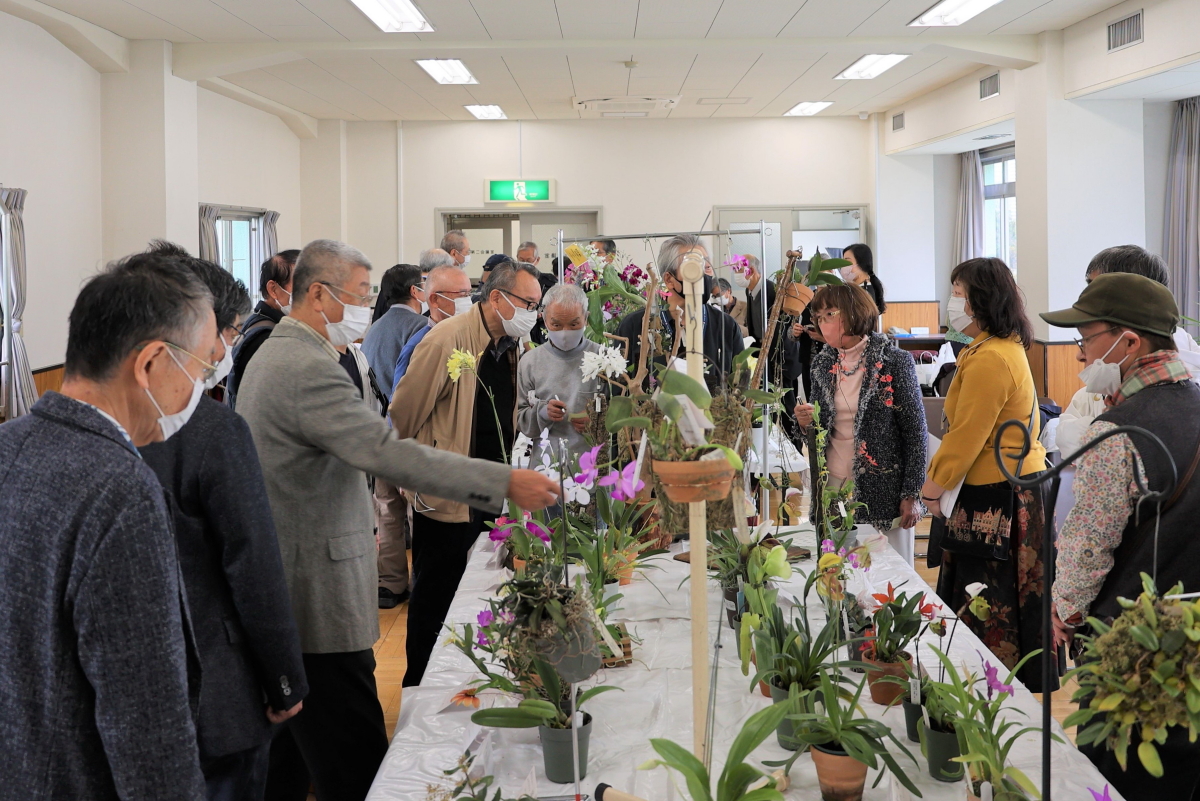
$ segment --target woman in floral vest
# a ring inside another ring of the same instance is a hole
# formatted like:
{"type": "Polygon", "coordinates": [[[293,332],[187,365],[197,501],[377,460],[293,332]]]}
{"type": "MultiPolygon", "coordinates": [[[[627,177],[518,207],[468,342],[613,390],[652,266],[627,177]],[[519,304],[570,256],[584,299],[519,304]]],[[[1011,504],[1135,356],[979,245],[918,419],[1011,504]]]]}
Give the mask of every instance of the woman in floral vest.
{"type": "MultiPolygon", "coordinates": [[[[858,285],[830,286],[818,291],[809,308],[826,344],[813,358],[811,365],[811,399],[820,407],[819,425],[828,432],[825,453],[829,488],[836,489],[852,481],[851,499],[866,505],[856,517],[884,533],[895,550],[912,565],[913,561],[914,529],[924,511],[920,503],[920,490],[925,478],[927,430],[919,384],[912,357],[895,346],[885,335],[875,332],[878,313],[874,299],[858,285]]],[[[812,426],[814,405],[802,404],[795,407],[796,420],[806,429],[812,426]]]]}

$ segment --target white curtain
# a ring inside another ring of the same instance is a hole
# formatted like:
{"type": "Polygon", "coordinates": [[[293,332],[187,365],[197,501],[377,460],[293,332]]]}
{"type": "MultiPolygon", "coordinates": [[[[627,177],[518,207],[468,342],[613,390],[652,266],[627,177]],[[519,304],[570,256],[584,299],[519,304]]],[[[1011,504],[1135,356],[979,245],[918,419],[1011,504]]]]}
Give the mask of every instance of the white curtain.
{"type": "Polygon", "coordinates": [[[262,240],[264,253],[262,259],[264,261],[277,253],[279,249],[278,247],[277,230],[276,226],[280,213],[276,211],[267,210],[263,215],[262,220],[262,240]]]}
{"type": "Polygon", "coordinates": [[[0,370],[0,400],[6,419],[13,419],[27,413],[38,398],[22,334],[22,317],[26,299],[25,241],[22,216],[26,190],[0,187],[0,291],[6,292],[6,317],[3,321],[6,328],[0,360],[4,365],[0,370]]]}
{"type": "Polygon", "coordinates": [[[984,255],[984,243],[983,221],[984,199],[983,167],[978,150],[973,150],[961,154],[961,163],[958,210],[955,233],[956,250],[955,259],[956,264],[984,255]]]}
{"type": "Polygon", "coordinates": [[[220,207],[207,204],[199,204],[199,258],[214,262],[220,263],[219,249],[216,228],[216,222],[220,207]]]}
{"type": "MultiPolygon", "coordinates": [[[[1171,284],[1182,315],[1200,320],[1200,97],[1192,97],[1176,102],[1172,132],[1165,209],[1164,256],[1171,274],[1171,284]]],[[[1187,330],[1195,337],[1200,331],[1196,323],[1186,324],[1187,330]]]]}

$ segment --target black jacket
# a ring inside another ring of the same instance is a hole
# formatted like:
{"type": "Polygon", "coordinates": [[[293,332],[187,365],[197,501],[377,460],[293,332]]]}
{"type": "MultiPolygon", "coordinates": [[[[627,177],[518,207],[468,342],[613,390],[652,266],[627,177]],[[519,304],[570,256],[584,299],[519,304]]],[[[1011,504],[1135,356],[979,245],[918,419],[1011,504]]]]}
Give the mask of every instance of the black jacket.
{"type": "Polygon", "coordinates": [[[239,415],[209,397],[202,398],[190,421],[169,440],[142,448],[142,456],[174,499],[176,541],[201,664],[201,690],[197,729],[202,757],[215,757],[247,749],[268,741],[271,731],[264,707],[285,710],[304,698],[308,689],[271,511],[258,457],[248,426],[239,415]]]}
{"type": "MultiPolygon", "coordinates": [[[[782,380],[787,388],[794,389],[796,379],[802,376],[802,367],[800,357],[800,343],[790,336],[790,325],[782,319],[777,325],[769,355],[770,379],[774,382],[778,360],[782,359],[782,380]]],[[[749,334],[755,341],[755,347],[762,348],[764,331],[761,296],[752,296],[748,293],[746,316],[746,323],[749,334]]],[[[766,285],[768,316],[776,301],[776,287],[772,281],[767,280],[766,285]]]]}
{"type": "Polygon", "coordinates": [[[164,494],[155,477],[116,427],[92,407],[54,392],[46,392],[27,415],[0,426],[0,800],[47,801],[54,799],[203,799],[205,789],[197,753],[189,683],[194,653],[189,647],[186,608],[164,494]]]}
{"type": "Polygon", "coordinates": [[[235,408],[237,392],[246,367],[257,351],[284,316],[282,312],[260,300],[253,313],[245,320],[241,329],[243,339],[234,350],[234,363],[226,382],[226,402],[231,408],[235,408]]]}
{"type": "MultiPolygon", "coordinates": [[[[702,307],[707,322],[703,329],[706,383],[714,396],[724,384],[725,378],[732,370],[733,358],[744,350],[741,329],[735,320],[727,314],[708,305],[702,307]]],[[[628,361],[631,373],[635,371],[641,348],[640,337],[645,310],[640,309],[627,315],[618,326],[617,335],[628,339],[629,345],[628,361]]],[[[664,329],[674,333],[674,322],[668,316],[664,329]]],[[[681,347],[678,352],[682,355],[681,347]]]]}
{"type": "MultiPolygon", "coordinates": [[[[862,359],[866,369],[860,394],[854,434],[853,499],[868,505],[857,517],[880,530],[888,530],[899,513],[901,500],[919,498],[926,472],[927,429],[921,392],[912,355],[900,350],[884,334],[872,333],[862,359]]],[[[821,344],[812,359],[810,403],[820,403],[820,424],[832,431],[836,412],[834,406],[836,349],[821,344]]]]}

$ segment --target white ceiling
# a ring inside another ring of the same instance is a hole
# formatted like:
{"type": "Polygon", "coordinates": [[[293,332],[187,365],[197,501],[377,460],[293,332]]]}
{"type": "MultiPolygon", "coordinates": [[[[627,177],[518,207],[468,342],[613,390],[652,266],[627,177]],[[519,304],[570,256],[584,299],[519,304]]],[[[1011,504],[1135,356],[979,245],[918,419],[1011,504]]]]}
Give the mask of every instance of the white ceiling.
{"type": "Polygon", "coordinates": [[[1096,92],[1078,99],[1091,100],[1142,99],[1149,101],[1173,101],[1200,95],[1200,60],[1173,69],[1096,92]]]}
{"type": "Polygon", "coordinates": [[[510,119],[561,119],[578,117],[570,98],[603,95],[682,95],[670,117],[776,117],[800,101],[833,100],[823,115],[844,115],[883,110],[956,79],[980,66],[967,55],[929,46],[933,37],[1006,37],[1063,28],[1114,5],[1117,0],[1004,0],[957,29],[913,29],[906,26],[935,0],[415,0],[436,30],[425,34],[383,34],[348,0],[44,0],[47,4],[131,39],[166,39],[180,43],[295,44],[293,60],[253,69],[211,75],[315,117],[355,120],[472,120],[464,104],[500,104],[510,119]],[[835,81],[833,77],[862,54],[882,51],[915,54],[874,81],[835,81]],[[411,61],[417,57],[461,57],[480,82],[470,86],[439,86],[411,61]],[[743,104],[699,105],[700,98],[750,98],[743,104]],[[889,37],[892,42],[836,41],[846,37],[889,37]],[[636,69],[625,69],[624,60],[638,61],[636,69]],[[422,53],[405,52],[405,46],[420,46],[422,53]]]}

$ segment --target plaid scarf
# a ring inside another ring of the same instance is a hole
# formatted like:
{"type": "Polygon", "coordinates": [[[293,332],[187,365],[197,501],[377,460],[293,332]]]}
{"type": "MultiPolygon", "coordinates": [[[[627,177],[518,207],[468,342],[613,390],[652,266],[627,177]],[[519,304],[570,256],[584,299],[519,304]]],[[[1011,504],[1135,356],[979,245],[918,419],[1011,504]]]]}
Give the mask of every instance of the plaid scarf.
{"type": "Polygon", "coordinates": [[[1173,350],[1159,350],[1141,357],[1135,361],[1131,370],[1116,393],[1107,400],[1107,405],[1116,406],[1143,389],[1152,386],[1165,383],[1172,383],[1188,380],[1191,376],[1187,367],[1179,360],[1177,352],[1173,350]]]}

